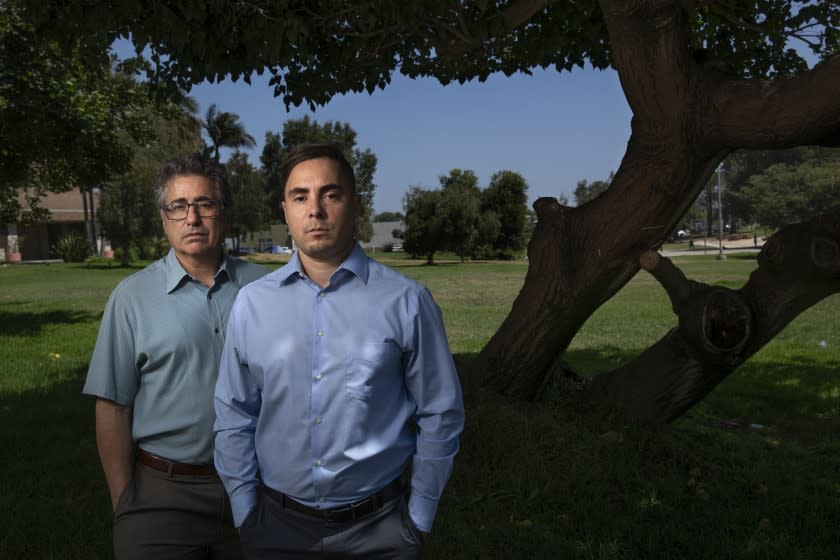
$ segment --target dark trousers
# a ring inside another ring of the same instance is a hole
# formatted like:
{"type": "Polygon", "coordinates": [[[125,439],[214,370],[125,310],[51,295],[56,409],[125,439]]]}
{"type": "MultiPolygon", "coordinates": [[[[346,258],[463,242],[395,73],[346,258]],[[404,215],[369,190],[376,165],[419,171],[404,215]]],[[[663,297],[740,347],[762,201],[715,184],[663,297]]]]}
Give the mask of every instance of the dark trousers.
{"type": "Polygon", "coordinates": [[[407,498],[405,492],[386,503],[379,509],[358,519],[341,522],[331,522],[286,508],[273,492],[260,488],[257,505],[240,527],[243,553],[247,560],[280,559],[347,559],[352,558],[377,559],[420,559],[423,553],[422,536],[408,514],[407,498]]]}
{"type": "Polygon", "coordinates": [[[216,475],[200,476],[167,474],[136,463],[133,477],[119,499],[114,518],[114,547],[117,560],[213,560],[242,559],[238,535],[233,525],[230,504],[222,483],[216,475]]]}

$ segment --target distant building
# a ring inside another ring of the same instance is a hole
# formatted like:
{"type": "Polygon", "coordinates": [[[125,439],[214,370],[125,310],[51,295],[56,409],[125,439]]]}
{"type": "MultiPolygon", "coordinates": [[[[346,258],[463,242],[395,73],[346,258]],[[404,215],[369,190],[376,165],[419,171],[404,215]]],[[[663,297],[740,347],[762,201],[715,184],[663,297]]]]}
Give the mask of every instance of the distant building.
{"type": "MultiPolygon", "coordinates": [[[[288,228],[287,224],[272,224],[269,230],[247,233],[242,236],[239,241],[240,252],[261,252],[270,253],[274,247],[286,247],[291,248],[293,244],[288,228]]],[[[224,243],[228,249],[233,249],[234,246],[233,239],[227,238],[224,243]]]]}
{"type": "MultiPolygon", "coordinates": [[[[37,260],[55,258],[50,248],[62,238],[71,233],[85,234],[85,204],[80,190],[76,189],[62,193],[50,193],[41,199],[40,206],[51,211],[48,221],[24,228],[21,224],[7,224],[0,229],[0,247],[7,260],[10,253],[21,253],[23,260],[37,260]]],[[[93,209],[92,214],[98,218],[99,192],[92,192],[93,209]]],[[[100,230],[98,221],[95,225],[97,235],[100,230]]],[[[92,210],[88,207],[88,220],[92,210]]],[[[87,201],[91,202],[91,196],[87,195],[87,201]]]]}
{"type": "Polygon", "coordinates": [[[373,229],[373,235],[370,242],[361,242],[362,247],[366,249],[372,249],[376,251],[389,249],[395,244],[401,244],[402,240],[394,237],[392,232],[396,229],[403,229],[403,222],[397,221],[392,222],[376,222],[372,223],[373,229]]]}

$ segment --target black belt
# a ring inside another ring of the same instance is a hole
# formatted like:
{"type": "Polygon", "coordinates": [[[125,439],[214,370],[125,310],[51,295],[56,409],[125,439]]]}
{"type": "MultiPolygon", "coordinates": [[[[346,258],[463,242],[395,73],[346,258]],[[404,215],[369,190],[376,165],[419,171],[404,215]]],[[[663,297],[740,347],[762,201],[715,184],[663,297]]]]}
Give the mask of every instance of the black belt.
{"type": "Polygon", "coordinates": [[[401,495],[404,491],[403,486],[398,479],[391,482],[378,492],[362,500],[350,504],[329,509],[320,509],[307,506],[276,490],[264,485],[261,486],[267,494],[281,503],[283,507],[316,518],[331,522],[341,522],[354,520],[374,512],[381,508],[385,503],[401,495]]]}

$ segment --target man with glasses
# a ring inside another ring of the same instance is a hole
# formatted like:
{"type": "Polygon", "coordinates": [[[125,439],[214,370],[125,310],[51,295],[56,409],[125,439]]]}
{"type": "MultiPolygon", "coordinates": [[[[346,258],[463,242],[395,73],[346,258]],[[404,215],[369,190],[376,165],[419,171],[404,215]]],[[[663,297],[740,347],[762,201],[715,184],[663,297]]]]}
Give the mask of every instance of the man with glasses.
{"type": "Polygon", "coordinates": [[[114,546],[117,559],[240,558],[239,543],[225,491],[213,466],[213,395],[229,312],[240,288],[268,272],[262,267],[225,256],[222,248],[231,199],[224,171],[217,163],[194,154],[174,159],[162,166],[155,179],[154,192],[171,251],[163,258],[119,283],[112,293],[105,310],[83,393],[95,395],[96,440],[114,511],[114,546]]]}

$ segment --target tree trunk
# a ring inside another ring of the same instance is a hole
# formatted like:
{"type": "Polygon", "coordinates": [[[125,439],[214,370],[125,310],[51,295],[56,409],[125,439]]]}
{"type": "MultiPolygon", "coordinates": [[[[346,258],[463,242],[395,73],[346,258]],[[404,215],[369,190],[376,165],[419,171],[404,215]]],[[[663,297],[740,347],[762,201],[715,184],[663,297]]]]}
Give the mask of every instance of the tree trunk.
{"type": "MultiPolygon", "coordinates": [[[[690,52],[689,15],[683,10],[689,3],[677,1],[600,0],[613,48],[613,60],[634,116],[627,151],[609,188],[594,200],[577,208],[565,207],[553,199],[540,199],[533,205],[539,219],[528,248],[529,268],[524,284],[507,318],[473,363],[465,380],[472,396],[481,388],[519,399],[533,399],[581,326],[601,304],[617,293],[638,270],[640,255],[661,245],[700,192],[720,161],[734,148],[783,148],[835,139],[840,129],[840,57],[833,58],[794,79],[749,80],[730,75],[716,60],[695,61],[690,52]]],[[[641,355],[638,362],[686,379],[697,374],[696,367],[664,340],[641,355]]],[[[682,411],[707,394],[699,389],[683,404],[656,407],[657,391],[651,390],[638,397],[650,401],[637,403],[640,410],[682,411]]],[[[593,389],[590,400],[616,395],[623,376],[632,377],[632,368],[602,378],[593,389]]],[[[660,419],[672,419],[672,413],[660,412],[660,419]]],[[[672,394],[679,389],[661,388],[662,393],[672,394]]],[[[658,387],[662,377],[649,381],[658,387]]]]}

